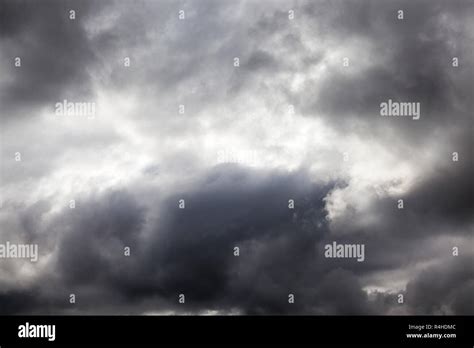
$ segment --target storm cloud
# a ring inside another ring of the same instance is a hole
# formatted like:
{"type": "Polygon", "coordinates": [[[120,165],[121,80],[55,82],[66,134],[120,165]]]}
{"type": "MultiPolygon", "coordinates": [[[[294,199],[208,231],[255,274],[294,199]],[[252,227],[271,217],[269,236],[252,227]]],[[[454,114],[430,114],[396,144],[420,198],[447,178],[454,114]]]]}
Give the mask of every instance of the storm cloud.
{"type": "Polygon", "coordinates": [[[0,242],[38,244],[39,262],[10,258],[0,258],[0,314],[383,314],[474,314],[472,294],[474,284],[473,119],[473,2],[468,0],[438,1],[166,1],[20,1],[0,0],[0,59],[1,173],[0,242]],[[388,100],[420,103],[420,119],[380,116],[380,104],[388,100]],[[329,258],[324,249],[333,243],[365,246],[363,261],[346,256],[329,258]],[[56,104],[64,101],[94,104],[95,114],[56,113],[56,104]]]}

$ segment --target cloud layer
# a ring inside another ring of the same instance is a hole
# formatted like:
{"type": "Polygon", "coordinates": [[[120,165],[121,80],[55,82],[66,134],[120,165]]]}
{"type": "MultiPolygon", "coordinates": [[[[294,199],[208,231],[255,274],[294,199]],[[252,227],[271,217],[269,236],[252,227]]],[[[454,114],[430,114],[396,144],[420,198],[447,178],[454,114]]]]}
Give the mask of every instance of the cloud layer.
{"type": "Polygon", "coordinates": [[[472,93],[474,27],[469,17],[474,9],[471,0],[437,1],[216,1],[83,1],[76,3],[53,0],[43,2],[2,0],[0,4],[1,201],[0,216],[0,243],[37,243],[41,254],[37,264],[21,259],[0,259],[0,313],[155,314],[474,314],[472,294],[474,289],[472,93]],[[380,103],[389,100],[420,103],[421,119],[380,116],[380,103]],[[365,245],[365,260],[325,258],[325,246],[334,242],[365,245]],[[55,105],[64,101],[95,104],[95,115],[57,115],[55,105]],[[185,303],[179,303],[179,294],[185,294],[185,303]],[[76,295],[76,303],[70,303],[70,294],[76,295]]]}

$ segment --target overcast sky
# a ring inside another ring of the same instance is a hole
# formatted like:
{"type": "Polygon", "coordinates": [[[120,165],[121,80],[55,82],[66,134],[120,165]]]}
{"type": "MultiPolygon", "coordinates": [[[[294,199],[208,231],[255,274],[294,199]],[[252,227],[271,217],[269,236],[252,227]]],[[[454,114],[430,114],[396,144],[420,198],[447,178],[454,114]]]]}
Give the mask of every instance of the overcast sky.
{"type": "Polygon", "coordinates": [[[474,314],[473,89],[474,4],[471,0],[421,1],[278,1],[236,0],[140,1],[0,0],[0,70],[1,174],[0,243],[38,244],[39,261],[0,258],[0,314],[385,314],[474,314]],[[325,258],[324,247],[332,242],[365,245],[365,260],[325,258]],[[380,104],[388,101],[420,103],[420,118],[380,116],[380,104]],[[93,104],[94,114],[58,112],[57,102],[93,104]],[[185,303],[178,303],[179,294],[185,294],[185,303]],[[70,294],[76,294],[76,303],[70,304],[70,294]]]}

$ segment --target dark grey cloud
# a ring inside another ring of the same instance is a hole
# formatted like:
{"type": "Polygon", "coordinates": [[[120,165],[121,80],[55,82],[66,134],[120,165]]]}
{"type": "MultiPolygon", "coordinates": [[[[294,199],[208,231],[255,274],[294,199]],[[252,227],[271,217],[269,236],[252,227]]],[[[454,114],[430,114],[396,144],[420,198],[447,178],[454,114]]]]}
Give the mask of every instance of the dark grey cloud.
{"type": "MultiPolygon", "coordinates": [[[[446,159],[447,165],[434,168],[408,192],[404,195],[392,197],[382,197],[374,200],[372,204],[365,212],[378,217],[377,221],[369,225],[361,226],[354,223],[358,216],[349,214],[344,218],[342,223],[332,226],[332,231],[338,235],[348,235],[355,241],[366,244],[366,249],[371,251],[371,256],[367,258],[362,267],[360,274],[386,270],[408,269],[415,263],[428,260],[433,257],[433,252],[439,253],[440,258],[452,258],[452,247],[463,249],[461,255],[472,254],[472,243],[471,239],[474,222],[472,212],[474,208],[474,184],[472,180],[473,174],[472,159],[472,149],[464,147],[465,161],[449,163],[450,157],[446,159]],[[443,247],[432,244],[441,238],[451,238],[452,242],[442,241],[443,247]],[[403,199],[404,209],[398,209],[398,199],[403,199]],[[460,237],[465,242],[458,242],[460,237]]],[[[474,275],[474,267],[467,267],[466,274],[474,275]]],[[[449,289],[455,288],[458,283],[452,282],[449,289]]],[[[456,269],[460,263],[455,263],[451,266],[456,269]]]]}
{"type": "Polygon", "coordinates": [[[472,47],[466,15],[473,11],[472,2],[460,0],[448,3],[444,1],[418,2],[401,1],[379,2],[368,1],[356,2],[311,2],[304,6],[302,16],[314,25],[314,32],[336,41],[340,50],[348,49],[345,55],[350,59],[350,66],[342,69],[342,62],[321,81],[316,82],[308,79],[304,93],[289,93],[289,98],[308,116],[325,118],[350,133],[355,124],[363,124],[365,132],[373,134],[378,131],[384,133],[387,128],[398,130],[397,135],[414,139],[428,136],[440,128],[449,127],[453,124],[468,126],[472,120],[472,81],[473,69],[469,59],[472,47]],[[389,99],[396,101],[415,101],[421,103],[421,119],[417,122],[403,122],[407,120],[381,118],[379,104],[389,99]],[[461,62],[457,69],[451,66],[453,57],[458,57],[461,62]],[[322,84],[321,92],[315,96],[313,92],[315,83],[322,84]],[[397,10],[404,10],[404,21],[397,20],[397,10]],[[350,48],[351,39],[361,42],[355,49],[350,48]],[[368,53],[362,42],[369,42],[368,53]],[[311,21],[316,15],[321,21],[311,21]]]}
{"type": "MultiPolygon", "coordinates": [[[[127,193],[113,192],[103,197],[101,201],[91,200],[80,204],[80,208],[60,218],[58,222],[66,232],[60,242],[56,274],[62,278],[61,283],[72,288],[87,287],[94,283],[97,287],[135,301],[157,297],[166,303],[165,309],[180,310],[177,304],[177,294],[185,293],[189,303],[186,310],[204,310],[208,308],[227,309],[234,307],[244,311],[262,311],[273,306],[275,311],[284,309],[288,292],[286,283],[292,279],[297,280],[293,267],[302,267],[307,258],[314,258],[314,243],[321,238],[324,231],[321,227],[319,234],[312,231],[312,225],[322,218],[323,211],[322,200],[328,189],[315,187],[308,191],[308,177],[303,174],[292,176],[281,174],[275,176],[259,173],[252,174],[232,166],[224,166],[204,178],[202,184],[204,188],[171,196],[159,206],[161,219],[158,226],[153,226],[148,237],[140,241],[141,219],[142,213],[127,193]],[[301,210],[301,216],[295,218],[287,205],[290,198],[297,202],[296,215],[301,210]],[[123,256],[122,245],[131,245],[132,256],[129,261],[123,256]],[[267,292],[266,277],[272,277],[276,283],[274,291],[267,292]],[[177,208],[178,197],[185,198],[187,207],[183,211],[177,208]],[[233,246],[241,248],[241,257],[233,256],[233,246]],[[294,262],[293,255],[303,252],[304,257],[294,262]],[[280,295],[283,305],[274,302],[280,295]],[[311,206],[311,214],[303,214],[311,206]],[[254,290],[254,280],[258,286],[254,290]]],[[[162,310],[162,306],[149,309],[162,310]]]]}
{"type": "Polygon", "coordinates": [[[11,118],[26,117],[30,119],[35,108],[47,107],[53,112],[55,103],[65,98],[79,101],[92,99],[94,95],[92,87],[92,66],[97,63],[96,53],[93,51],[84,26],[87,18],[102,6],[98,3],[93,1],[82,1],[78,3],[50,1],[37,2],[33,1],[16,1],[4,0],[0,6],[2,21],[0,35],[0,44],[2,48],[2,61],[7,81],[1,85],[0,94],[3,112],[2,119],[11,118]],[[15,68],[14,63],[14,57],[21,57],[21,68],[15,68]],[[76,20],[70,20],[68,14],[71,9],[76,11],[76,20]]]}
{"type": "MultiPolygon", "coordinates": [[[[325,217],[323,199],[334,185],[312,185],[306,173],[297,174],[250,172],[233,165],[224,165],[207,174],[194,190],[169,194],[160,204],[145,208],[132,194],[125,191],[113,191],[80,200],[75,210],[65,209],[47,227],[59,242],[53,268],[42,276],[47,279],[29,290],[6,292],[3,305],[5,312],[139,313],[144,311],[155,312],[199,313],[208,310],[254,314],[382,314],[396,306],[396,297],[391,293],[379,294],[375,301],[363,291],[364,276],[378,270],[389,270],[403,265],[402,259],[412,252],[405,248],[414,243],[419,245],[433,236],[403,241],[407,234],[362,235],[342,238],[338,242],[366,244],[366,262],[358,263],[353,260],[330,260],[323,257],[324,244],[334,241],[325,217]],[[78,304],[70,305],[66,301],[69,293],[76,293],[78,304]],[[182,306],[176,302],[180,292],[186,295],[187,303],[182,306]],[[298,301],[293,305],[287,304],[288,293],[293,293],[298,301]],[[123,246],[131,246],[132,256],[123,256],[123,246]],[[177,201],[185,198],[186,209],[178,210],[177,201]],[[290,210],[287,205],[290,198],[296,201],[296,210],[290,210]],[[233,256],[233,246],[240,247],[240,257],[233,256]],[[147,221],[157,222],[147,227],[147,221]]],[[[450,277],[446,281],[436,280],[441,286],[432,299],[447,312],[465,313],[470,311],[464,289],[472,280],[472,269],[466,256],[440,270],[424,271],[409,283],[406,290],[408,312],[417,314],[438,313],[424,293],[435,273],[450,277]]],[[[40,211],[30,209],[24,213],[25,221],[34,220],[40,211]]],[[[414,224],[425,218],[420,214],[410,222],[414,224]]]]}
{"type": "Polygon", "coordinates": [[[450,314],[469,315],[473,313],[474,307],[474,300],[472,297],[472,292],[474,288],[474,278],[472,270],[474,261],[471,255],[457,258],[450,262],[445,264],[430,267],[424,270],[411,281],[407,284],[407,302],[412,308],[415,313],[438,314],[450,314]]]}
{"type": "MultiPolygon", "coordinates": [[[[124,191],[112,192],[80,202],[75,210],[65,210],[47,228],[58,232],[58,254],[50,274],[42,275],[50,280],[34,290],[42,304],[29,300],[31,307],[9,305],[9,311],[61,311],[88,311],[107,312],[109,305],[119,312],[156,311],[170,310],[180,312],[214,310],[228,311],[234,309],[242,313],[309,313],[314,310],[324,313],[349,313],[366,312],[369,306],[354,274],[350,271],[328,267],[322,257],[322,241],[328,233],[324,217],[323,199],[330,187],[312,185],[305,173],[290,175],[282,173],[250,173],[234,166],[222,166],[201,180],[202,188],[165,199],[159,209],[163,220],[149,231],[150,235],[145,239],[144,211],[130,194],[124,191]],[[73,306],[66,304],[69,292],[78,295],[78,303],[73,306]],[[184,292],[188,303],[181,308],[177,303],[177,295],[184,292]],[[187,208],[183,210],[177,208],[178,196],[186,199],[187,208]],[[294,306],[287,303],[288,293],[294,293],[298,300],[294,306]],[[132,257],[123,256],[124,245],[132,247],[132,257]],[[295,199],[296,210],[288,210],[288,199],[295,199]],[[233,246],[239,246],[241,255],[237,257],[233,255],[233,246]],[[341,303],[339,294],[346,298],[341,303]]],[[[22,298],[22,303],[31,297],[29,292],[19,293],[13,290],[10,296],[22,298]]]]}

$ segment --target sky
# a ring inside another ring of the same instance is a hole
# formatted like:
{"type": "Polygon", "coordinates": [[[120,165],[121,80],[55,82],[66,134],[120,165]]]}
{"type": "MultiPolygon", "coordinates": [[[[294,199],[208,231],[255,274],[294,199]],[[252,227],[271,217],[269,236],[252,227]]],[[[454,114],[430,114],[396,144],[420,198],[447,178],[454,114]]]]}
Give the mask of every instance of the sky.
{"type": "Polygon", "coordinates": [[[0,258],[0,314],[4,314],[287,315],[413,315],[474,314],[473,89],[474,3],[469,0],[434,1],[206,0],[104,0],[0,0],[0,114],[1,120],[0,243],[38,245],[38,262],[19,258],[0,258]],[[324,248],[334,243],[364,245],[364,261],[349,257],[327,258],[324,248]],[[381,104],[391,102],[419,105],[419,117],[381,116],[381,104]]]}

